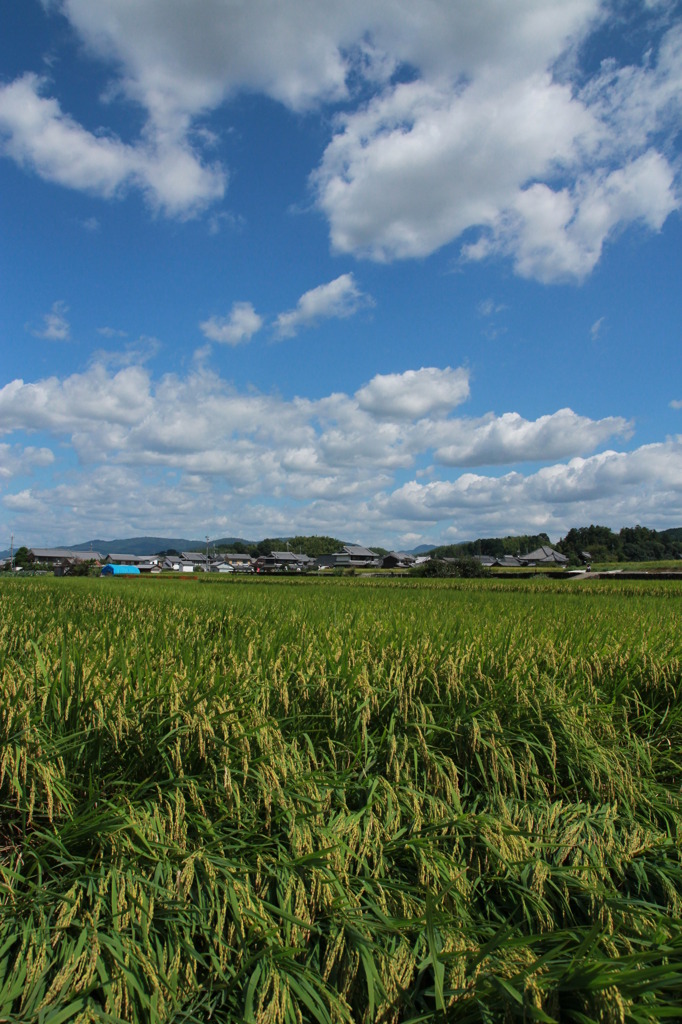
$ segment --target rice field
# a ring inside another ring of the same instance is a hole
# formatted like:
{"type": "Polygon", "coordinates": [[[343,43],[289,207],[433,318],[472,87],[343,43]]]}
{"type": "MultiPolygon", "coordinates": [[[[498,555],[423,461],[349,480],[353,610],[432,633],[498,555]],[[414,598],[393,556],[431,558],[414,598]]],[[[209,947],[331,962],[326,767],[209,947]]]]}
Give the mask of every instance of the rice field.
{"type": "Polygon", "coordinates": [[[51,1024],[97,1022],[402,1024],[411,1021],[651,1022],[678,1018],[682,1001],[682,866],[680,861],[682,754],[682,586],[672,583],[316,580],[228,581],[219,585],[34,578],[0,583],[0,1023],[51,1024]]]}

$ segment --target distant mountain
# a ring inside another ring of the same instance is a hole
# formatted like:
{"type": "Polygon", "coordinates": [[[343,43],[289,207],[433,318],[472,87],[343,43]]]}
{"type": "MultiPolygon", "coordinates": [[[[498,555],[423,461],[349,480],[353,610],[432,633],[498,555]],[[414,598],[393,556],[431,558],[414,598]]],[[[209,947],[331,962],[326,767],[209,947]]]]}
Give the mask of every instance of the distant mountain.
{"type": "Polygon", "coordinates": [[[429,553],[430,551],[434,550],[435,546],[433,545],[421,545],[405,553],[408,553],[417,556],[429,553]]]}
{"type": "MultiPolygon", "coordinates": [[[[206,545],[205,538],[201,540],[196,539],[157,537],[138,537],[134,538],[120,538],[109,541],[98,539],[70,546],[71,550],[80,551],[96,550],[104,556],[111,553],[136,555],[141,556],[153,555],[160,551],[171,549],[179,551],[205,551],[206,545]]],[[[209,540],[209,549],[220,546],[225,547],[238,542],[249,544],[254,542],[235,537],[209,540]]]]}

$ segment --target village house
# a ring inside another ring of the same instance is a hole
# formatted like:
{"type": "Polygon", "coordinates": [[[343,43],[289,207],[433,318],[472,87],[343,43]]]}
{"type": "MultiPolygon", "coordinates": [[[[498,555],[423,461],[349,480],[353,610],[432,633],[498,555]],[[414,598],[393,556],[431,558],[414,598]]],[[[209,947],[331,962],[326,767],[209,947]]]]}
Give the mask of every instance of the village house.
{"type": "Polygon", "coordinates": [[[182,561],[187,564],[191,564],[193,568],[202,571],[208,571],[210,562],[206,552],[188,551],[190,552],[182,552],[181,555],[182,561]]]}
{"type": "Polygon", "coordinates": [[[53,568],[57,566],[72,565],[91,561],[101,563],[103,559],[100,552],[90,550],[78,551],[67,548],[29,548],[29,558],[34,564],[53,568]]]}
{"type": "Polygon", "coordinates": [[[194,572],[194,563],[191,561],[187,561],[180,556],[165,556],[161,564],[162,569],[166,571],[187,572],[194,572]]]}
{"type": "Polygon", "coordinates": [[[159,564],[159,556],[146,556],[129,554],[111,553],[106,556],[106,564],[112,564],[132,566],[146,567],[159,564]]]}
{"type": "Polygon", "coordinates": [[[403,568],[410,568],[415,564],[416,560],[415,556],[409,554],[404,552],[399,552],[391,551],[381,559],[381,567],[386,569],[403,568]]]}
{"type": "Polygon", "coordinates": [[[316,560],[304,554],[286,551],[272,551],[270,555],[260,556],[255,563],[256,572],[264,573],[288,571],[293,572],[302,572],[316,567],[316,560]]]}
{"type": "Polygon", "coordinates": [[[524,555],[519,556],[519,561],[523,564],[528,566],[537,565],[566,565],[570,562],[568,558],[551,547],[544,545],[537,549],[524,555]]]}
{"type": "Polygon", "coordinates": [[[332,556],[332,567],[354,567],[358,568],[367,567],[380,567],[380,557],[376,552],[358,545],[344,545],[340,552],[335,552],[332,556]]]}
{"type": "Polygon", "coordinates": [[[218,557],[218,561],[231,566],[237,570],[249,570],[254,566],[256,559],[251,555],[246,553],[230,552],[221,552],[218,557]]]}

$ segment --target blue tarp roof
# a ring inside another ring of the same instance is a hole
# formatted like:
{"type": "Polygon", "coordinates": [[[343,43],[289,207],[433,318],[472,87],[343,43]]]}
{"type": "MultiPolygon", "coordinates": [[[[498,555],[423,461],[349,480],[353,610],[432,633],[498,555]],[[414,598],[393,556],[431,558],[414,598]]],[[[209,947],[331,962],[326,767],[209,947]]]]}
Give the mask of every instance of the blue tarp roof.
{"type": "Polygon", "coordinates": [[[139,567],[113,564],[109,564],[104,566],[101,571],[101,575],[139,575],[140,573],[139,567]]]}

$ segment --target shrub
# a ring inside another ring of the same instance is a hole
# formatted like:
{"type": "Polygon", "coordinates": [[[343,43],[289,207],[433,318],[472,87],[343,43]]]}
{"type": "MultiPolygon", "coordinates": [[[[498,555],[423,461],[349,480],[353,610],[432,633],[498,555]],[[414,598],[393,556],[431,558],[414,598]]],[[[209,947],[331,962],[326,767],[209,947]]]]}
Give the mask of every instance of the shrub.
{"type": "Polygon", "coordinates": [[[432,559],[413,569],[412,574],[420,577],[431,578],[478,578],[490,576],[489,570],[474,558],[462,557],[454,559],[432,559]]]}

